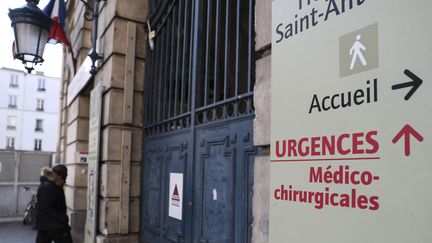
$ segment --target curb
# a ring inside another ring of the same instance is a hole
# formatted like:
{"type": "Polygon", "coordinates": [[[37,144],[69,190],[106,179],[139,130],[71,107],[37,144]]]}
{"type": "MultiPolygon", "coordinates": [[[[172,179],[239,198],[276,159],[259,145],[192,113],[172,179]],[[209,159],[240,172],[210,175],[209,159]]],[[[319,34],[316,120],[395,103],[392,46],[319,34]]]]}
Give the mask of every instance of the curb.
{"type": "Polygon", "coordinates": [[[4,218],[0,218],[0,223],[16,222],[18,222],[22,221],[22,217],[6,217],[4,218]]]}

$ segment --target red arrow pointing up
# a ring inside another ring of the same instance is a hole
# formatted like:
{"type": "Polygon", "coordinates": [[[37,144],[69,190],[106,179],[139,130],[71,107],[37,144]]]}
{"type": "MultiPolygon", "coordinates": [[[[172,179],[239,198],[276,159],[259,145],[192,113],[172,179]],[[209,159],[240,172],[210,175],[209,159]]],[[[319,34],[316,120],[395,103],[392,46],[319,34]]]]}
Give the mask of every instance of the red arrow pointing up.
{"type": "Polygon", "coordinates": [[[406,124],[397,135],[393,138],[392,142],[395,144],[396,143],[404,136],[405,142],[405,155],[408,156],[410,155],[410,134],[420,142],[421,142],[425,139],[419,133],[408,124],[406,124]]]}

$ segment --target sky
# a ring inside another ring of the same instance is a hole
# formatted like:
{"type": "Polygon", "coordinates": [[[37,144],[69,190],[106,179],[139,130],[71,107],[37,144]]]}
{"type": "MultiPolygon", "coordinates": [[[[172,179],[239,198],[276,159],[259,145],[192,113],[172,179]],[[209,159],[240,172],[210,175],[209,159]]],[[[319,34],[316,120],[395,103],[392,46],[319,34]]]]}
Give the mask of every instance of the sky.
{"type": "MultiPolygon", "coordinates": [[[[14,60],[12,56],[12,45],[14,38],[13,30],[11,27],[11,22],[8,16],[8,8],[14,9],[12,8],[20,7],[26,4],[26,0],[0,0],[0,67],[5,67],[20,70],[26,71],[23,64],[18,60],[14,60]]],[[[44,61],[41,66],[40,64],[35,67],[35,70],[44,72],[45,75],[53,77],[61,77],[62,59],[62,44],[59,43],[55,45],[51,44],[46,45],[43,57],[44,61]]],[[[46,6],[49,0],[40,0],[38,6],[41,10],[46,6]]]]}

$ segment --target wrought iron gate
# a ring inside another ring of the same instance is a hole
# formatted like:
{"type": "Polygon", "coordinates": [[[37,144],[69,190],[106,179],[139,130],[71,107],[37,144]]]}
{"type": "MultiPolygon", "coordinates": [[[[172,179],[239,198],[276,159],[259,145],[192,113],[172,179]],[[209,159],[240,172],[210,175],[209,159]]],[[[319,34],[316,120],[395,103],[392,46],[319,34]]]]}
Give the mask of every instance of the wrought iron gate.
{"type": "Polygon", "coordinates": [[[251,204],[253,176],[253,158],[257,152],[252,143],[252,121],[254,117],[253,96],[253,68],[254,0],[150,0],[148,31],[154,31],[155,35],[153,51],[147,44],[143,124],[144,124],[141,200],[141,217],[140,241],[144,243],[166,242],[207,243],[237,243],[250,242],[252,217],[251,212],[251,204]],[[179,191],[172,193],[173,175],[182,175],[179,191]],[[181,214],[172,215],[170,207],[179,207],[181,214]]]}

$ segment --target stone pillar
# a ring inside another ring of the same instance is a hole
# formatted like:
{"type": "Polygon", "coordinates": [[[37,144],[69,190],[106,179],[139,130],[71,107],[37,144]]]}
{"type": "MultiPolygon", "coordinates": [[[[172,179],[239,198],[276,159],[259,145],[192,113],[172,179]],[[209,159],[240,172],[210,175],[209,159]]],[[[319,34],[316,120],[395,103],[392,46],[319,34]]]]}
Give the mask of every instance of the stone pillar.
{"type": "Polygon", "coordinates": [[[109,0],[101,9],[99,25],[99,40],[104,57],[103,63],[95,77],[95,85],[99,84],[105,86],[105,92],[103,96],[103,108],[101,148],[101,160],[99,188],[99,213],[97,242],[138,242],[139,220],[140,169],[142,138],[142,108],[144,85],[144,63],[146,42],[144,28],[147,10],[147,1],[139,0],[129,0],[126,5],[123,0],[109,0]]]}
{"type": "MultiPolygon", "coordinates": [[[[144,28],[144,22],[147,17],[147,0],[128,0],[126,5],[124,0],[100,1],[98,29],[98,51],[103,54],[103,58],[96,74],[89,82],[87,86],[68,106],[66,102],[67,96],[67,87],[75,75],[75,70],[79,70],[91,47],[91,22],[85,21],[83,15],[85,11],[82,1],[72,0],[68,2],[68,17],[67,26],[73,47],[74,59],[70,55],[65,55],[65,70],[69,70],[70,78],[64,78],[60,143],[58,152],[63,163],[67,164],[70,175],[65,188],[74,242],[83,242],[84,229],[87,205],[87,164],[80,162],[79,153],[88,151],[89,94],[92,88],[99,84],[104,86],[102,119],[100,169],[98,209],[99,214],[97,232],[97,242],[138,242],[141,145],[142,129],[142,108],[144,84],[144,62],[146,42],[144,28]]],[[[88,2],[93,7],[93,0],[88,2]]]]}
{"type": "Polygon", "coordinates": [[[66,141],[66,158],[65,162],[68,168],[69,174],[66,183],[65,191],[71,226],[74,239],[83,239],[87,204],[87,164],[80,161],[80,154],[87,153],[88,149],[89,112],[89,96],[80,95],[70,105],[68,108],[67,130],[66,141]]]}
{"type": "Polygon", "coordinates": [[[65,49],[63,76],[63,81],[61,97],[61,114],[60,129],[59,152],[60,162],[64,164],[68,167],[68,176],[65,187],[66,202],[68,209],[69,222],[71,226],[72,237],[74,242],[83,242],[87,202],[87,164],[81,160],[80,155],[88,152],[89,109],[89,90],[82,91],[69,105],[67,104],[68,90],[68,86],[75,76],[75,72],[81,65],[91,47],[91,22],[85,21],[83,16],[85,8],[82,2],[78,1],[68,1],[66,30],[70,38],[74,55],[73,57],[69,51],[65,49]]]}
{"type": "Polygon", "coordinates": [[[263,243],[268,242],[269,222],[269,190],[270,168],[269,163],[270,159],[269,155],[270,137],[270,114],[271,106],[269,97],[271,97],[271,6],[272,2],[268,0],[255,1],[255,31],[256,35],[255,44],[255,52],[256,60],[255,67],[256,80],[254,90],[254,102],[256,117],[254,121],[254,145],[262,148],[263,154],[256,157],[254,167],[254,178],[253,215],[254,220],[252,232],[252,243],[263,243]]]}

